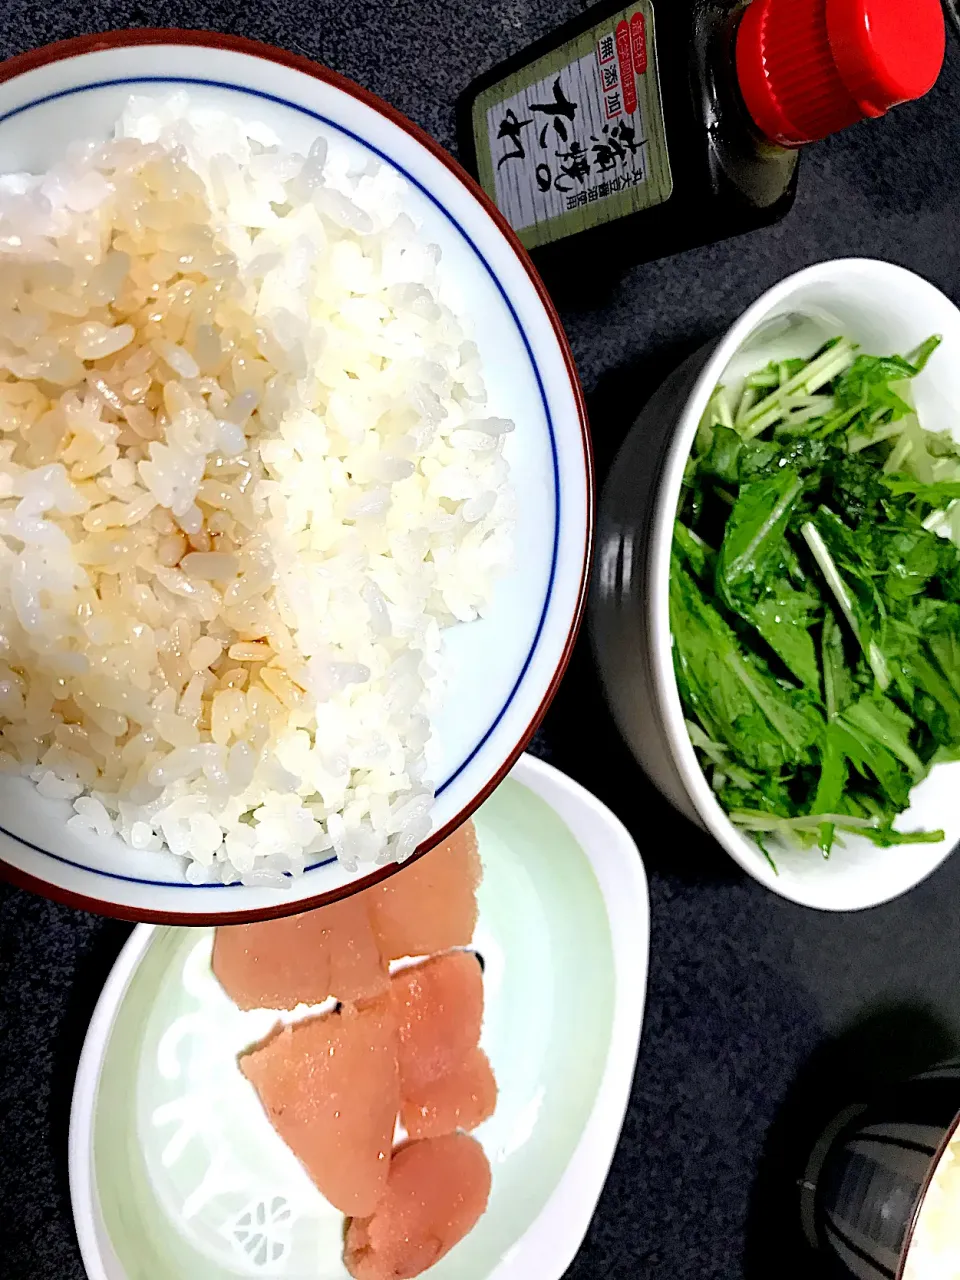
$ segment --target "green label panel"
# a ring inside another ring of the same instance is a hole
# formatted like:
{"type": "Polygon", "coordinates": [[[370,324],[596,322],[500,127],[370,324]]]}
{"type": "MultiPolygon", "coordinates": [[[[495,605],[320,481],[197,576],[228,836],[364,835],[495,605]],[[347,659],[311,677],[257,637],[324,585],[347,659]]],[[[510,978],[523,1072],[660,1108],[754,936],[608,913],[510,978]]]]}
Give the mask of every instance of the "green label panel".
{"type": "Polygon", "coordinates": [[[673,185],[666,142],[658,75],[653,8],[649,0],[633,4],[479,94],[473,108],[473,125],[481,183],[528,248],[567,237],[585,229],[661,203],[669,198],[673,185]]]}

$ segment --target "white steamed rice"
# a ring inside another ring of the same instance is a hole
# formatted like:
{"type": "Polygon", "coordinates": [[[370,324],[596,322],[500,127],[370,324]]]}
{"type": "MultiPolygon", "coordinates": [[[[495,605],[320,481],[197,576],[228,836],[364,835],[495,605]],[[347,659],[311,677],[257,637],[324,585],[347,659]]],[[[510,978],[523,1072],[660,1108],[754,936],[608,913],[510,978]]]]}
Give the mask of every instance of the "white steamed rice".
{"type": "Polygon", "coordinates": [[[960,1275],[960,1135],[956,1135],[940,1159],[918,1215],[917,1224],[904,1266],[902,1280],[956,1280],[960,1275]]]}
{"type": "Polygon", "coordinates": [[[0,769],[30,776],[42,795],[74,802],[69,825],[82,836],[117,834],[135,850],[169,849],[186,858],[188,879],[274,883],[331,847],[345,865],[406,858],[429,831],[432,794],[425,757],[444,626],[480,615],[511,553],[512,502],[501,445],[512,423],[487,415],[478,350],[442,296],[439,254],[402,210],[404,184],[392,170],[371,163],[358,170],[318,138],[306,157],[286,151],[269,129],[191,104],[181,93],[164,99],[131,98],[111,141],[76,143],[48,174],[0,177],[0,769]]]}

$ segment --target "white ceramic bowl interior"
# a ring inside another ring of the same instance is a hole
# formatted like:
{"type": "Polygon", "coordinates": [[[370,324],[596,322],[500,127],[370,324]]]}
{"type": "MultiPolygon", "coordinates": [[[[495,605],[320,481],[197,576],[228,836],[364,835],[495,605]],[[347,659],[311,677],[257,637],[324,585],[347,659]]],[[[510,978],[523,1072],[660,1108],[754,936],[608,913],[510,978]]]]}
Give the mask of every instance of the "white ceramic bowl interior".
{"type": "Polygon", "coordinates": [[[704,777],[687,733],[673,669],[669,611],[670,552],[683,472],[701,417],[718,382],[731,383],[775,358],[811,354],[824,340],[842,333],[871,354],[907,353],[934,332],[943,336],[942,347],[912,386],[920,420],[931,431],[949,430],[960,441],[960,311],[944,294],[919,276],[892,264],[864,258],[820,263],[783,280],[754,303],[724,336],[701,372],[680,416],[659,489],[652,544],[652,660],[660,710],[674,759],[701,822],[748,873],[772,890],[798,903],[829,910],[852,910],[876,905],[906,892],[933,871],[960,841],[960,762],[937,766],[912,794],[910,810],[897,821],[902,830],[944,829],[944,841],[880,849],[862,837],[846,835],[826,861],[816,850],[799,850],[771,841],[776,872],[752,841],[729,821],[704,777]]]}
{"type": "MultiPolygon", "coordinates": [[[[233,42],[251,51],[170,41],[69,54],[54,46],[51,60],[0,83],[0,172],[42,169],[59,160],[70,140],[107,136],[130,93],[163,95],[185,87],[194,99],[269,124],[288,144],[305,150],[319,133],[360,167],[373,159],[397,168],[408,180],[407,210],[441,249],[446,294],[471,325],[482,356],[491,412],[517,422],[505,451],[520,501],[515,569],[499,583],[487,618],[448,630],[445,647],[450,677],[444,705],[436,723],[434,832],[450,827],[467,814],[524,747],[568,656],[582,601],[592,513],[590,462],[580,394],[559,323],[548,311],[546,296],[511,241],[443,153],[398,116],[350,84],[273,61],[266,46],[233,42]]],[[[64,829],[71,805],[42,799],[27,780],[0,776],[0,858],[24,881],[80,905],[143,919],[187,921],[262,914],[328,896],[371,871],[369,865],[350,876],[335,860],[319,862],[285,890],[241,886],[190,886],[184,879],[184,861],[169,853],[134,853],[115,837],[90,843],[64,829]]]]}
{"type": "MultiPolygon", "coordinates": [[[[560,1280],[586,1232],[609,1167],[628,1100],[643,1015],[649,940],[647,887],[637,847],[619,821],[587,792],[549,766],[526,756],[475,816],[485,873],[474,945],[485,961],[485,1013],[481,1040],[497,1076],[500,1093],[496,1114],[475,1132],[492,1162],[493,1186],[489,1208],[471,1235],[427,1275],[441,1280],[560,1280]]],[[[234,1060],[237,1050],[264,1034],[278,1015],[262,1011],[240,1014],[223,993],[208,967],[212,930],[140,926],[134,931],[105,986],[87,1034],[75,1085],[69,1147],[71,1197],[84,1265],[91,1280],[216,1280],[263,1275],[311,1280],[347,1280],[341,1260],[343,1218],[324,1201],[270,1125],[234,1060]]]]}

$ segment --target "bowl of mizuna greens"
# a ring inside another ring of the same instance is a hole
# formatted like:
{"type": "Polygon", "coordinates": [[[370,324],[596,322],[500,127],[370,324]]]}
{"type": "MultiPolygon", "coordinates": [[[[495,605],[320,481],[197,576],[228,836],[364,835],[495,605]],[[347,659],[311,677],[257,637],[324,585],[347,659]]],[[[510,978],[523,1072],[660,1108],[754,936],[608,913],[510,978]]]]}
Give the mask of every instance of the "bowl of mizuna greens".
{"type": "Polygon", "coordinates": [[[931,284],[902,268],[864,259],[819,264],[785,280],[759,299],[720,340],[701,350],[667,380],[640,414],[611,471],[602,500],[591,630],[605,691],[621,731],[653,781],[681,812],[712,834],[748,873],[783,896],[820,909],[849,910],[875,905],[910,889],[939,865],[960,839],[960,310],[931,284]]]}

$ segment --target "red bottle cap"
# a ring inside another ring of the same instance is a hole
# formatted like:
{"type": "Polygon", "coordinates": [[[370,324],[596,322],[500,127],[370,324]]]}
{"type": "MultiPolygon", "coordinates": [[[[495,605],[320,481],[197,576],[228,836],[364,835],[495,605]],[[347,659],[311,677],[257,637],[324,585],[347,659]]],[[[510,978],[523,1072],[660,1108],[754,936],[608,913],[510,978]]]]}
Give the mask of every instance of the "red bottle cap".
{"type": "Polygon", "coordinates": [[[784,146],[795,146],[825,137],[865,117],[881,116],[891,107],[926,94],[935,83],[944,59],[945,29],[940,0],[753,0],[743,15],[736,38],[736,67],[741,90],[748,112],[765,137],[784,146]]]}

